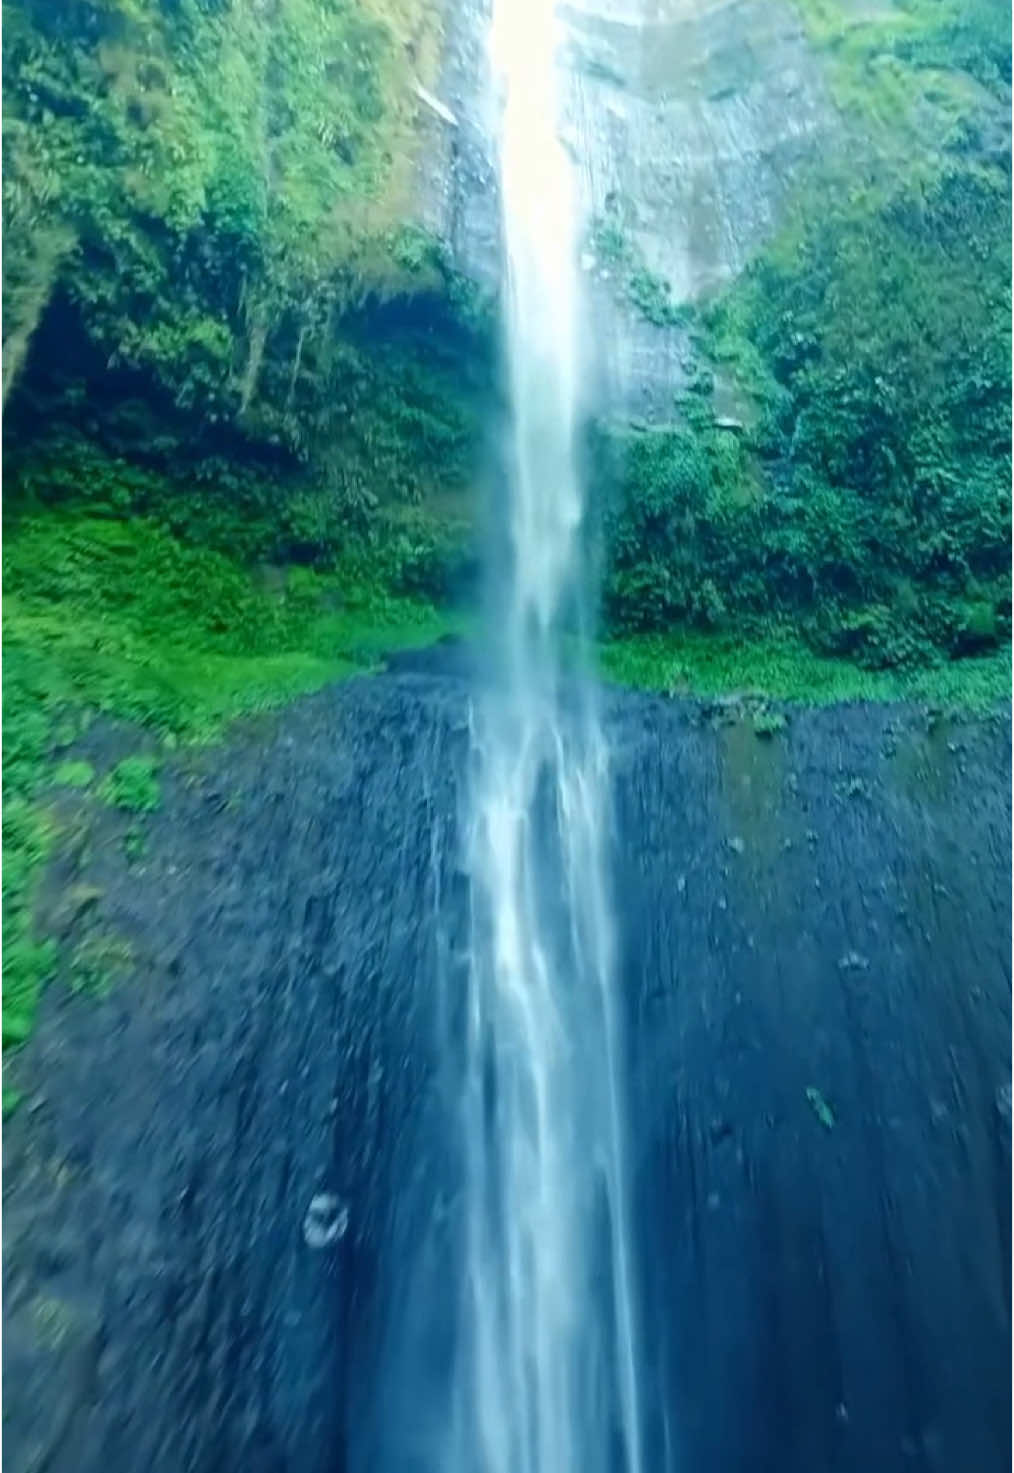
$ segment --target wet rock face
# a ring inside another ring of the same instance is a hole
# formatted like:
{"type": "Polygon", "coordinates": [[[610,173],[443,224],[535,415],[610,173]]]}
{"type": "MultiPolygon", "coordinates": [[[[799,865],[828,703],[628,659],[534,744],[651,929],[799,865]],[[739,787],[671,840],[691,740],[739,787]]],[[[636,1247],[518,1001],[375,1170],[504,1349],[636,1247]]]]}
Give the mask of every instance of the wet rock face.
{"type": "MultiPolygon", "coordinates": [[[[461,858],[469,683],[452,675],[406,673],[352,683],[308,701],[167,775],[144,862],[129,868],[115,826],[127,817],[103,808],[80,873],[53,876],[97,891],[86,920],[130,941],[136,970],[101,1000],[52,985],[37,1035],[19,1062],[27,1099],[4,1133],[5,1467],[89,1473],[414,1469],[447,1414],[460,1248],[455,1080],[468,940],[468,896],[461,858]]],[[[765,741],[737,711],[617,696],[607,710],[615,757],[615,885],[628,1056],[627,1084],[647,1468],[684,1473],[808,1473],[845,1468],[993,1473],[1009,1467],[1010,1221],[1009,724],[929,727],[919,713],[858,706],[799,715],[765,741]]]]}
{"type": "Polygon", "coordinates": [[[794,166],[815,154],[833,122],[819,62],[808,46],[797,11],[783,0],[727,0],[723,3],[682,0],[602,6],[593,2],[569,8],[571,100],[575,151],[586,179],[586,208],[591,215],[603,211],[611,198],[630,202],[630,231],[647,267],[669,281],[676,301],[688,300],[723,284],[740,271],[771,230],[794,166]]]}
{"type": "MultiPolygon", "coordinates": [[[[797,168],[827,146],[837,127],[820,60],[807,43],[797,11],[785,0],[632,0],[616,5],[587,0],[563,8],[566,42],[561,56],[565,139],[576,164],[586,228],[607,217],[618,224],[631,260],[671,288],[673,303],[693,300],[735,277],[772,233],[797,168]]],[[[496,285],[500,273],[493,110],[485,48],[488,8],[471,0],[447,16],[441,92],[457,117],[454,130],[426,120],[428,143],[420,182],[427,222],[450,242],[459,266],[487,285],[496,285]]],[[[665,421],[673,416],[673,394],[685,383],[686,334],[648,321],[629,298],[621,270],[590,241],[584,253],[588,345],[594,345],[595,377],[590,389],[593,410],[665,421]]]]}
{"type": "MultiPolygon", "coordinates": [[[[774,231],[781,206],[799,164],[815,157],[835,127],[819,61],[806,44],[798,14],[783,0],[654,0],[630,0],[620,7],[592,2],[570,6],[568,62],[570,127],[589,224],[607,217],[617,223],[634,261],[670,290],[673,303],[692,301],[734,278],[774,231]]],[[[590,342],[595,344],[596,408],[661,421],[673,418],[673,394],[686,383],[687,339],[682,331],[648,322],[626,296],[615,266],[592,247],[584,258],[590,301],[590,342]]]]}
{"type": "Polygon", "coordinates": [[[495,138],[496,118],[487,50],[492,0],[458,0],[445,6],[439,98],[454,118],[452,124],[423,108],[420,123],[423,144],[419,151],[416,205],[423,223],[448,245],[455,266],[491,293],[499,290],[502,274],[501,224],[495,138]]]}
{"type": "Polygon", "coordinates": [[[644,1276],[645,1404],[652,1419],[647,1466],[699,1469],[1001,1469],[1009,1458],[1010,1296],[1010,1075],[1009,756],[1002,727],[938,729],[889,708],[847,707],[799,716],[769,742],[718,711],[704,732],[686,728],[694,713],[650,703],[622,723],[616,829],[627,845],[619,876],[625,992],[630,1010],[634,1198],[644,1276]]]}
{"type": "Polygon", "coordinates": [[[131,941],[135,974],[106,999],[70,997],[57,982],[26,1064],[35,1087],[5,1133],[4,1284],[7,1469],[20,1470],[265,1470],[341,1469],[350,1427],[365,1415],[365,1389],[387,1318],[375,1299],[385,1283],[378,1253],[397,1261],[423,1132],[435,1173],[440,1135],[426,1115],[437,1075],[435,1016],[451,933],[436,924],[442,896],[454,891],[456,776],[464,761],[465,711],[459,688],[409,680],[356,687],[353,699],[312,703],[266,737],[258,733],[167,781],[167,809],[152,821],[145,863],[127,870],[118,832],[95,834],[89,870],[98,928],[131,941]]]}

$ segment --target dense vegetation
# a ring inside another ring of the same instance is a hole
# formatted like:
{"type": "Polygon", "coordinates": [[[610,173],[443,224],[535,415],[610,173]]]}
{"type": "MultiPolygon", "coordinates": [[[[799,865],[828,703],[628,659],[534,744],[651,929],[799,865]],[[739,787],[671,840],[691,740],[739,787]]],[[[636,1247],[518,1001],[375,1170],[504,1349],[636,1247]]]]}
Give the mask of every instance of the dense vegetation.
{"type": "MultiPolygon", "coordinates": [[[[32,934],[33,893],[68,788],[135,813],[137,846],[159,795],[154,766],[93,772],[73,745],[96,715],[131,723],[157,746],[212,736],[230,718],[375,664],[386,650],[460,627],[471,583],[477,476],[497,388],[491,306],[456,275],[440,244],[411,221],[410,181],[427,135],[415,88],[432,84],[440,26],[437,0],[4,0],[4,758],[5,1040],[24,1038],[55,950],[32,934]]],[[[823,49],[843,124],[842,160],[803,180],[778,237],[733,289],[708,304],[677,304],[625,241],[621,217],[597,222],[597,250],[612,261],[630,307],[661,328],[687,330],[696,365],[667,429],[595,432],[595,487],[603,509],[605,669],[617,678],[666,690],[757,687],[777,696],[826,698],[899,689],[869,667],[892,667],[913,692],[985,700],[1004,687],[1009,630],[1010,35],[1003,3],[921,0],[848,26],[832,0],[799,0],[814,42],[823,49]]]]}
{"type": "Polygon", "coordinates": [[[738,375],[742,420],[717,419],[712,409],[714,373],[705,368],[684,403],[681,428],[626,437],[621,444],[623,488],[609,512],[607,609],[620,629],[664,629],[683,619],[711,628],[789,620],[818,648],[884,666],[994,648],[1010,634],[1010,509],[1009,182],[1000,169],[955,169],[920,187],[882,196],[874,183],[860,196],[821,189],[825,204],[804,219],[791,250],[773,251],[756,263],[733,291],[702,314],[698,338],[702,361],[738,375]]]}
{"type": "Polygon", "coordinates": [[[120,512],[151,512],[142,474],[150,468],[175,483],[174,533],[249,558],[328,562],[350,539],[396,523],[407,536],[421,536],[417,509],[431,493],[470,492],[475,392],[489,366],[482,305],[448,268],[438,243],[404,219],[417,141],[415,84],[433,66],[434,17],[425,0],[272,0],[269,4],[195,0],[18,0],[5,6],[4,393],[14,388],[7,447],[21,500],[55,481],[108,505],[110,471],[97,472],[97,454],[121,462],[120,512]],[[88,437],[74,468],[66,433],[53,445],[53,426],[88,437]]]}
{"type": "Polygon", "coordinates": [[[385,650],[436,637],[456,623],[452,606],[469,583],[474,466],[492,390],[489,313],[475,291],[453,275],[438,244],[408,219],[408,185],[421,136],[414,83],[431,81],[436,32],[427,0],[161,0],[14,0],[4,6],[4,516],[5,1040],[25,1036],[41,982],[55,963],[53,947],[32,937],[34,883],[58,826],[56,796],[72,774],[95,801],[119,801],[115,774],[92,774],[65,753],[97,713],[135,723],[167,742],[212,736],[226,720],[375,664],[385,650]]]}
{"type": "Polygon", "coordinates": [[[1009,9],[988,0],[963,8],[924,0],[851,24],[843,7],[809,0],[802,8],[815,40],[827,48],[847,146],[801,181],[778,238],[729,291],[692,313],[691,338],[697,361],[671,429],[609,436],[594,456],[606,509],[606,613],[617,632],[664,631],[678,624],[761,635],[787,624],[817,651],[849,657],[871,667],[907,667],[995,649],[1010,638],[1010,52],[1009,9]]]}

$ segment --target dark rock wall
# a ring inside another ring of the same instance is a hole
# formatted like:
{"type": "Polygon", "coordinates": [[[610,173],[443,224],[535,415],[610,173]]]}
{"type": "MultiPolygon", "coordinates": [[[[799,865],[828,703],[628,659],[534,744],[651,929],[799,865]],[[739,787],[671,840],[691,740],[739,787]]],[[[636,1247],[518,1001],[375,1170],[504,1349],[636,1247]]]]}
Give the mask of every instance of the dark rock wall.
{"type": "MultiPolygon", "coordinates": [[[[35,1041],[17,1062],[29,1097],[5,1130],[4,1269],[6,1464],[12,1470],[412,1470],[445,1414],[456,1296],[454,1041],[467,957],[468,893],[460,867],[462,782],[468,747],[466,683],[408,674],[350,683],[178,766],[142,865],[128,870],[113,810],[96,813],[86,852],[53,877],[53,914],[80,885],[99,892],[88,923],[132,940],[137,973],[99,1000],[53,985],[35,1041]]],[[[616,757],[616,881],[628,1039],[633,1217],[641,1282],[646,1469],[701,1473],[805,1473],[836,1469],[998,1472],[1009,1465],[1010,1029],[1009,724],[933,725],[920,713],[858,706],[793,716],[786,731],[761,739],[741,712],[618,696],[608,707],[616,757]]]]}
{"type": "Polygon", "coordinates": [[[1003,726],[941,728],[886,708],[849,707],[798,716],[787,732],[765,742],[742,721],[701,731],[692,712],[650,703],[623,721],[618,806],[625,991],[630,1011],[634,1211],[644,1272],[646,1403],[654,1422],[648,1466],[693,1469],[853,1469],[986,1470],[1010,1461],[1010,1062],[1009,743],[1003,726]]]}
{"type": "Polygon", "coordinates": [[[389,1236],[395,1239],[418,1160],[423,1100],[434,1096],[438,912],[456,814],[454,743],[464,740],[463,703],[433,688],[364,683],[293,712],[265,742],[257,732],[198,768],[184,766],[152,827],[144,872],[126,873],[116,832],[97,836],[87,881],[102,892],[102,924],[133,941],[138,973],[104,1000],[70,998],[55,985],[28,1063],[39,1094],[6,1129],[4,1291],[8,1467],[62,1470],[329,1470],[341,1467],[345,1428],[367,1414],[358,1372],[376,1358],[384,1317],[373,1304],[387,1266],[377,1261],[389,1236]],[[328,1249],[308,1248],[303,1225],[313,1198],[338,1197],[348,1228],[328,1249]],[[89,1375],[69,1374],[81,1358],[89,1375]]]}

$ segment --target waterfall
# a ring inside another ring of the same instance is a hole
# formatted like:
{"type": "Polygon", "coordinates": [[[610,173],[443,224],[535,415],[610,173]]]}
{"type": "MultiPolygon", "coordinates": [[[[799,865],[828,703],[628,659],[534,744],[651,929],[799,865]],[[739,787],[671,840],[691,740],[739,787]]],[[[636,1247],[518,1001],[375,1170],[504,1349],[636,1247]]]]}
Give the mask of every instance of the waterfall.
{"type": "Polygon", "coordinates": [[[473,907],[467,1053],[462,1118],[466,1210],[463,1320],[450,1448],[443,1466],[478,1473],[641,1473],[635,1343],[625,1204],[612,927],[606,870],[608,762],[591,683],[563,670],[563,646],[582,625],[587,589],[581,549],[582,498],[575,453],[579,381],[576,180],[559,135],[556,20],[551,0],[495,0],[491,56],[502,94],[500,173],[507,281],[506,309],[513,424],[501,599],[490,632],[495,668],[475,710],[471,864],[473,907]]]}

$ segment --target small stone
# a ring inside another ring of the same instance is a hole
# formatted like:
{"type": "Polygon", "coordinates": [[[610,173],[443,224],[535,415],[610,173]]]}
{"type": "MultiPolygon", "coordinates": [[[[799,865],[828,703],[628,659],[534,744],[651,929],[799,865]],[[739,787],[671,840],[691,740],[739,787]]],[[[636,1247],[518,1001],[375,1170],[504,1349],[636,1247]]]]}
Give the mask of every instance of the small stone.
{"type": "Polygon", "coordinates": [[[311,1249],[320,1250],[331,1246],[342,1238],[347,1230],[349,1218],[348,1208],[335,1193],[326,1192],[315,1194],[311,1200],[303,1224],[304,1241],[311,1249]]]}
{"type": "Polygon", "coordinates": [[[805,1095],[821,1125],[828,1131],[833,1129],[836,1122],[833,1110],[823,1094],[819,1089],[811,1085],[806,1088],[805,1095]]]}

